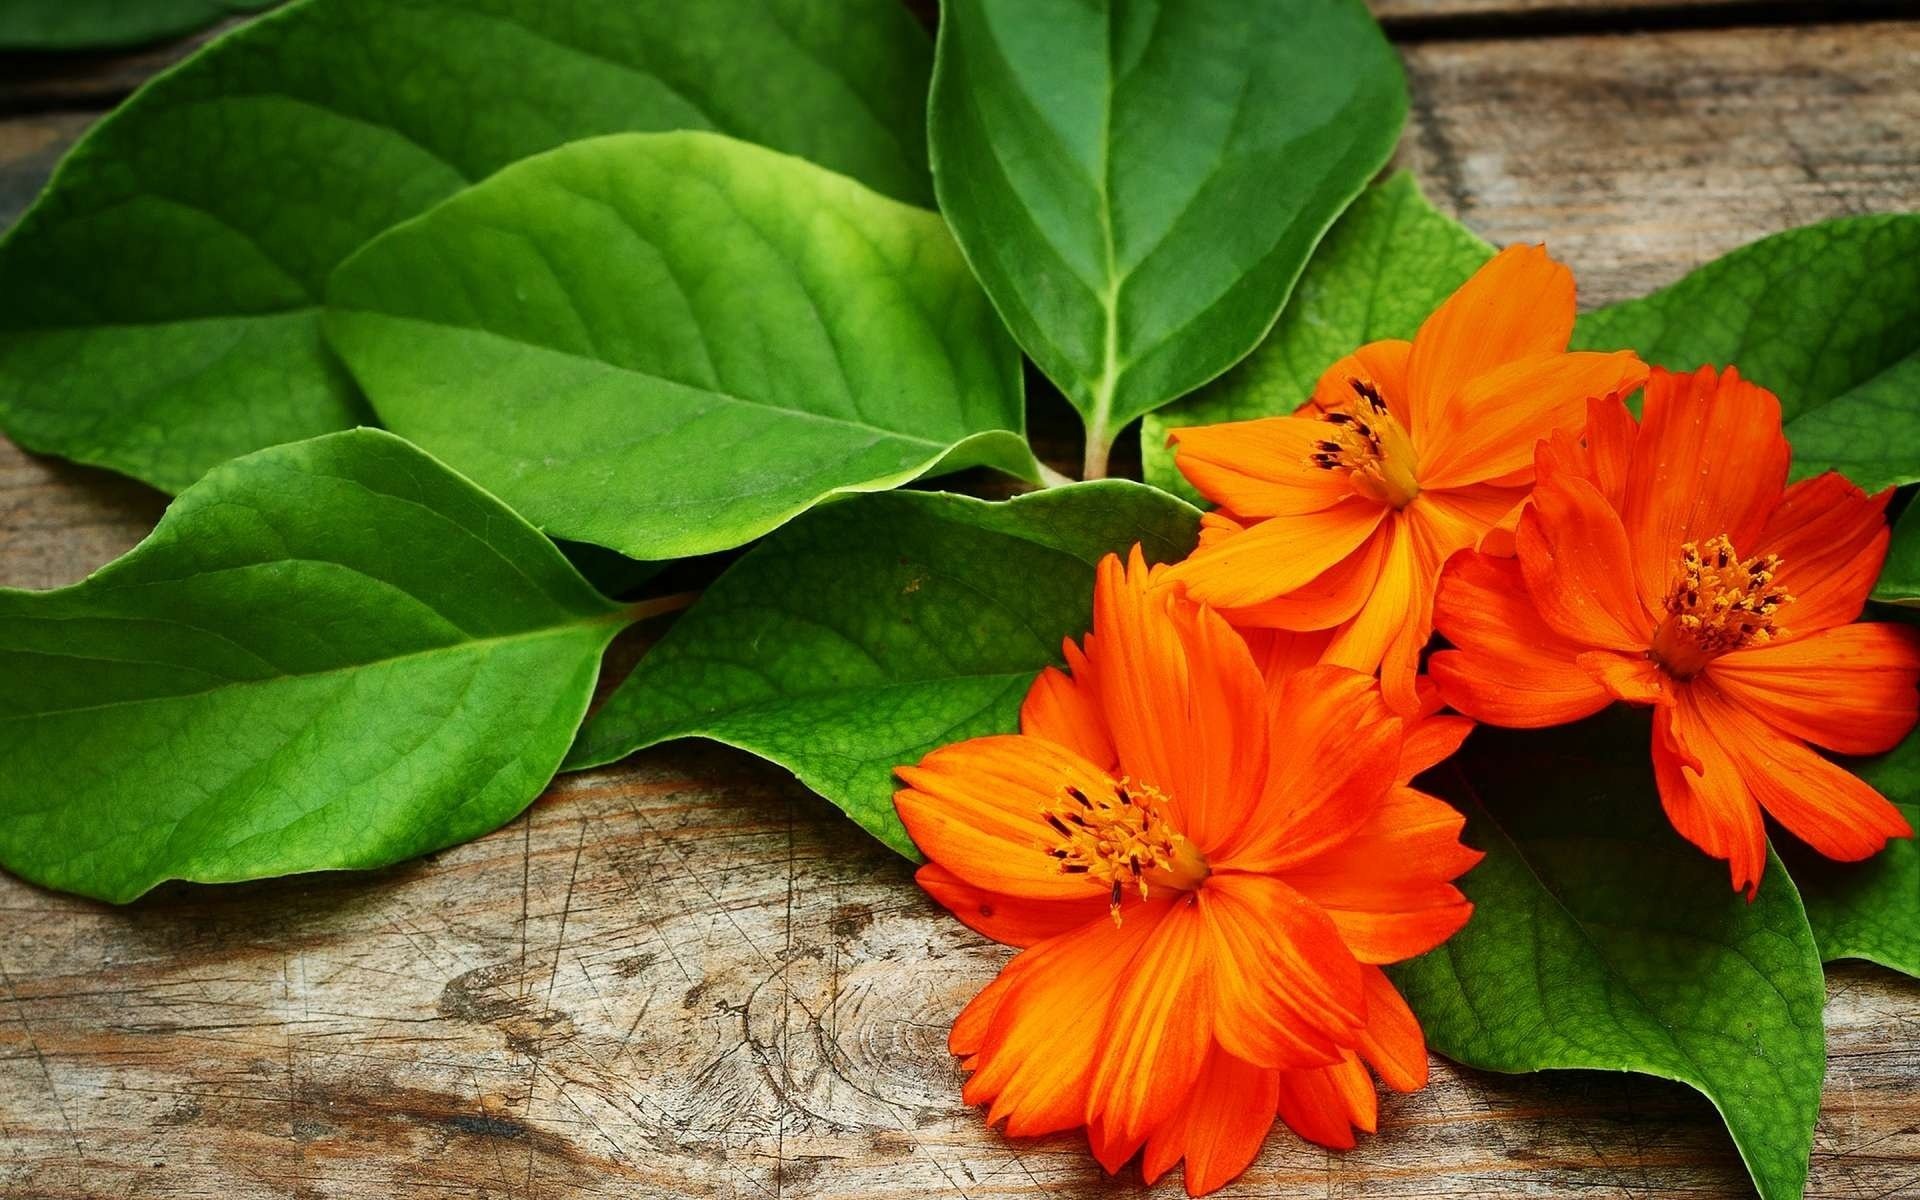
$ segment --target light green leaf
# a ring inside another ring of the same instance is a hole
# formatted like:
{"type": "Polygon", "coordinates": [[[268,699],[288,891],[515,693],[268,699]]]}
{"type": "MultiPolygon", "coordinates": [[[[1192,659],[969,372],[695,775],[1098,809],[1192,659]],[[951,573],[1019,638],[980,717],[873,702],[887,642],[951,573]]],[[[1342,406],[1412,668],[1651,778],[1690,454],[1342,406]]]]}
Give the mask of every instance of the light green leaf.
{"type": "Polygon", "coordinates": [[[58,51],[131,47],[190,33],[231,17],[270,6],[278,0],[8,0],[0,5],[0,51],[58,51]]]}
{"type": "Polygon", "coordinates": [[[1060,662],[1061,641],[1090,629],[1094,567],[1100,558],[1141,543],[1150,561],[1170,561],[1192,550],[1198,528],[1195,510],[1159,491],[1122,480],[1059,487],[997,504],[949,494],[906,492],[859,497],[811,512],[741,558],[659,642],[588,724],[567,761],[568,769],[597,765],[672,738],[704,736],[780,763],[890,847],[912,857],[916,851],[892,809],[893,769],[943,744],[1017,728],[1018,708],[1039,669],[1060,662]]]}
{"type": "Polygon", "coordinates": [[[1886,559],[1872,594],[1874,600],[1906,607],[1920,607],[1920,505],[1910,504],[1894,526],[1886,559]]]}
{"type": "Polygon", "coordinates": [[[603,649],[627,615],[597,595],[540,534],[497,501],[395,436],[362,429],[266,450],[216,469],[176,499],[148,540],[80,584],[50,592],[0,592],[0,866],[47,886],[123,903],[168,878],[218,882],[325,869],[376,867],[462,841],[500,825],[522,810],[549,781],[584,713],[603,649]]]}
{"type": "Polygon", "coordinates": [[[1741,374],[1780,396],[1797,479],[1836,469],[1869,491],[1920,480],[1920,213],[1844,218],[1787,231],[1743,247],[1649,296],[1586,314],[1575,327],[1575,349],[1634,348],[1649,362],[1676,370],[1735,365],[1741,374]]]}
{"type": "Polygon", "coordinates": [[[1422,320],[1491,256],[1492,248],[1457,222],[1431,207],[1410,174],[1403,171],[1362,193],[1333,226],[1314,254],[1270,334],[1246,359],[1197,392],[1145,417],[1141,434],[1144,477],[1149,482],[1193,499],[1199,496],[1177,471],[1166,435],[1174,428],[1290,414],[1309,399],[1319,378],[1334,362],[1370,341],[1412,337],[1422,320]]]}
{"type": "Polygon", "coordinates": [[[1666,823],[1653,780],[1645,712],[1618,710],[1576,725],[1539,733],[1479,729],[1459,758],[1428,780],[1469,816],[1464,839],[1488,857],[1461,881],[1476,910],[1465,929],[1430,954],[1391,970],[1420,1019],[1432,1049],[1472,1067],[1507,1072],[1584,1068],[1636,1072],[1684,1082],[1705,1094],[1721,1112],[1764,1200],[1794,1200],[1803,1192],[1825,1065],[1822,1016],[1825,993],[1819,957],[1799,895],[1777,859],[1771,858],[1755,901],[1730,890],[1725,866],[1683,841],[1666,823]]]}
{"type": "Polygon", "coordinates": [[[1023,347],[1080,411],[1088,428],[1088,473],[1103,471],[1108,447],[1127,422],[1216,376],[1256,346],[1326,228],[1388,158],[1405,117],[1406,97],[1399,61],[1360,0],[954,0],[943,6],[929,124],[939,202],[978,275],[1023,347]]]}
{"type": "Polygon", "coordinates": [[[809,158],[910,202],[929,201],[921,111],[932,56],[924,33],[894,0],[306,0],[242,28],[151,83],[90,133],[62,164],[45,194],[0,245],[0,427],[24,447],[104,466],[177,491],[214,464],[254,449],[354,425],[369,413],[321,339],[318,304],[331,269],[368,239],[513,161],[578,138],[618,131],[711,128],[809,158]]]}
{"type": "Polygon", "coordinates": [[[637,559],[675,558],[740,546],[835,493],[886,489],[934,472],[988,464],[1031,479],[1037,469],[1025,443],[1020,359],[939,219],[802,160],[716,135],[690,132],[594,138],[521,162],[375,241],[342,265],[329,292],[328,335],[387,424],[488,487],[554,536],[600,544],[637,559]]]}
{"type": "MultiPolygon", "coordinates": [[[[1891,840],[1882,851],[1862,863],[1831,862],[1787,836],[1781,843],[1783,856],[1803,896],[1815,938],[1826,961],[1854,958],[1871,961],[1912,976],[1920,977],[1920,846],[1911,839],[1891,840]]],[[[1896,805],[1912,827],[1920,831],[1920,737],[1910,736],[1892,752],[1864,760],[1841,760],[1896,805]]]]}

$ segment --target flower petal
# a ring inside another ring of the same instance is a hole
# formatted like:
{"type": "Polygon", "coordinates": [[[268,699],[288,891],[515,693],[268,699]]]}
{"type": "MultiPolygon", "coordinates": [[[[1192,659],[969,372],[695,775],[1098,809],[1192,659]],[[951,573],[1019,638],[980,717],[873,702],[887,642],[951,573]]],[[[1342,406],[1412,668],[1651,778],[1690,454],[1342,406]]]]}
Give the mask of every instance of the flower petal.
{"type": "Polygon", "coordinates": [[[1602,684],[1612,696],[1625,702],[1646,705],[1672,703],[1671,676],[1643,653],[1635,654],[1604,650],[1593,650],[1579,654],[1575,662],[1602,684]]]}
{"type": "Polygon", "coordinates": [[[1174,429],[1167,440],[1176,448],[1175,466],[1206,499],[1249,518],[1318,512],[1354,496],[1347,472],[1315,466],[1310,457],[1333,428],[1314,415],[1274,417],[1174,429]]]}
{"type": "Polygon", "coordinates": [[[1803,743],[1772,728],[1709,685],[1694,688],[1703,721],[1710,723],[1717,737],[1741,771],[1756,800],[1789,831],[1828,858],[1856,862],[1881,850],[1889,838],[1912,836],[1913,831],[1900,812],[1870,785],[1808,749],[1803,743]]]}
{"type": "Polygon", "coordinates": [[[1297,415],[1308,416],[1337,411],[1353,411],[1358,393],[1354,383],[1370,384],[1387,405],[1389,413],[1404,428],[1409,428],[1407,368],[1413,343],[1403,340],[1382,340],[1366,344],[1333,364],[1317,379],[1312,398],[1297,411],[1297,415]]]}
{"type": "Polygon", "coordinates": [[[1727,750],[1701,712],[1699,697],[1704,689],[1690,686],[1678,690],[1675,704],[1654,708],[1653,765],[1663,807],[1676,831],[1710,856],[1727,860],[1734,890],[1746,892],[1750,900],[1757,891],[1766,860],[1766,843],[1760,809],[1743,776],[1739,762],[1727,750]]]}
{"type": "Polygon", "coordinates": [[[1280,1072],[1276,1104],[1279,1117],[1301,1138],[1330,1149],[1349,1150],[1355,1145],[1354,1128],[1372,1132],[1377,1124],[1377,1100],[1372,1081],[1356,1055],[1347,1050],[1339,1062],[1328,1067],[1309,1070],[1291,1070],[1280,1072]]]}
{"type": "Polygon", "coordinates": [[[1213,1034],[1224,1050],[1257,1065],[1297,1067],[1323,1065],[1336,1060],[1344,1047],[1356,1044],[1364,1021],[1364,993],[1360,967],[1324,911],[1286,885],[1267,875],[1216,872],[1199,891],[1197,908],[1210,933],[1215,1005],[1213,1034]]]}
{"type": "Polygon", "coordinates": [[[1252,1162],[1275,1119],[1279,1087],[1279,1071],[1251,1065],[1215,1047],[1182,1108],[1150,1134],[1141,1167],[1150,1187],[1177,1163],[1184,1161],[1184,1185],[1189,1196],[1205,1195],[1238,1177],[1252,1162]]]}
{"type": "Polygon", "coordinates": [[[1722,693],[1784,732],[1844,754],[1871,754],[1893,749],[1915,725],[1920,703],[1920,629],[1887,623],[1845,625],[1800,637],[1752,646],[1723,655],[1708,664],[1705,673],[1722,693]]]}
{"type": "Polygon", "coordinates": [[[1059,803],[1068,785],[1093,793],[1113,788],[1111,776],[1063,746],[1037,737],[1003,735],[973,739],[930,752],[917,767],[899,767],[896,772],[908,786],[894,796],[897,810],[911,837],[925,855],[975,887],[1036,900],[1077,901],[1098,888],[1082,876],[1065,875],[1046,851],[1058,840],[1041,815],[1059,803]]]}
{"type": "Polygon", "coordinates": [[[1502,726],[1533,728],[1561,724],[1598,712],[1612,702],[1608,691],[1575,661],[1587,647],[1563,637],[1543,621],[1528,594],[1518,561],[1475,553],[1456,554],[1443,573],[1436,600],[1436,627],[1457,649],[1435,653],[1427,667],[1447,704],[1474,719],[1502,726]]]}
{"type": "Polygon", "coordinates": [[[1783,492],[1790,452],[1782,432],[1779,402],[1771,393],[1741,379],[1731,366],[1722,376],[1705,366],[1691,375],[1653,370],[1645,392],[1640,429],[1627,477],[1622,515],[1634,558],[1636,579],[1646,610],[1659,612],[1678,567],[1681,545],[1726,535],[1741,555],[1750,555],[1783,492]]]}
{"type": "Polygon", "coordinates": [[[1426,1085],[1429,1073],[1429,1063],[1423,1031],[1410,1008],[1383,971],[1376,967],[1364,967],[1363,972],[1367,1001],[1367,1023],[1361,1046],[1361,1054],[1387,1086],[1401,1093],[1416,1091],[1426,1085]]]}
{"type": "MultiPolygon", "coordinates": [[[[1370,675],[1382,670],[1383,663],[1393,656],[1396,668],[1404,667],[1405,653],[1395,654],[1396,648],[1417,638],[1423,646],[1426,636],[1420,629],[1428,606],[1421,601],[1422,592],[1430,593],[1435,581],[1425,576],[1419,538],[1405,512],[1394,515],[1377,532],[1375,540],[1383,545],[1382,561],[1372,592],[1354,618],[1338,629],[1323,656],[1323,662],[1370,675]]],[[[1411,681],[1395,677],[1396,692],[1413,708],[1411,681]]]]}
{"type": "Polygon", "coordinates": [[[1517,552],[1529,595],[1544,621],[1567,638],[1591,646],[1635,652],[1647,649],[1655,623],[1635,590],[1631,555],[1626,532],[1618,515],[1593,484],[1584,479],[1564,474],[1544,460],[1532,507],[1521,516],[1516,538],[1517,552]]]}
{"type": "Polygon", "coordinates": [[[1470,718],[1445,715],[1428,715],[1410,721],[1405,728],[1401,760],[1396,780],[1404,784],[1453,755],[1471,732],[1475,724],[1470,718]]]}
{"type": "Polygon", "coordinates": [[[1109,896],[1090,894],[1076,900],[1036,900],[989,891],[973,886],[937,863],[927,863],[916,870],[915,881],[961,922],[986,937],[1015,947],[1026,947],[1073,930],[1089,922],[1109,920],[1109,896]]]}
{"type": "Polygon", "coordinates": [[[1218,608],[1246,607],[1263,603],[1311,583],[1345,559],[1375,533],[1390,510],[1379,504],[1355,496],[1322,512],[1268,518],[1245,528],[1243,532],[1202,544],[1189,558],[1169,569],[1165,578],[1183,585],[1192,598],[1218,608]]]}
{"type": "Polygon", "coordinates": [[[1535,445],[1556,431],[1579,431],[1587,419],[1589,402],[1626,395],[1646,382],[1647,368],[1632,351],[1607,353],[1589,352],[1547,354],[1507,363],[1477,376],[1456,395],[1451,406],[1451,420],[1423,444],[1418,476],[1422,489],[1453,489],[1522,471],[1533,465],[1535,445]]]}
{"type": "Polygon", "coordinates": [[[1425,320],[1415,338],[1407,367],[1410,417],[1409,431],[1418,445],[1449,435],[1455,417],[1451,410],[1454,397],[1471,382],[1499,366],[1522,359],[1565,351],[1570,338],[1575,314],[1575,289],[1571,271],[1548,256],[1543,246],[1514,245],[1498,253],[1425,320]]]}
{"type": "Polygon", "coordinates": [[[1230,623],[1239,630],[1276,629],[1300,631],[1328,630],[1352,619],[1374,593],[1391,539],[1376,534],[1319,577],[1286,594],[1260,604],[1220,610],[1230,623]]]}
{"type": "Polygon", "coordinates": [[[1358,961],[1370,964],[1402,961],[1432,949],[1467,922],[1472,906],[1451,882],[1483,858],[1459,841],[1465,817],[1444,802],[1410,787],[1400,786],[1351,836],[1327,852],[1283,873],[1282,880],[1325,910],[1358,961]]]}
{"type": "Polygon", "coordinates": [[[1069,638],[1062,648],[1069,667],[1066,672],[1050,667],[1044,669],[1031,686],[1020,713],[1020,728],[1023,734],[1053,741],[1072,750],[1091,763],[1110,771],[1116,769],[1118,762],[1100,705],[1098,684],[1093,681],[1093,636],[1088,634],[1085,652],[1069,638]]]}
{"type": "Polygon", "coordinates": [[[1782,562],[1775,583],[1795,598],[1780,614],[1795,632],[1803,634],[1849,622],[1860,616],[1885,559],[1890,534],[1883,514],[1893,489],[1870,496],[1837,473],[1829,472],[1788,486],[1780,506],[1771,515],[1752,554],[1778,554],[1782,562]]]}
{"type": "Polygon", "coordinates": [[[1115,994],[1099,1038],[1102,1049],[1095,1063],[1087,1100],[1086,1121],[1100,1123],[1110,1138],[1137,1143],[1176,1112],[1198,1078],[1213,1042],[1215,970],[1209,969],[1214,946],[1200,906],[1184,897],[1175,900],[1141,949],[1115,994]]]}

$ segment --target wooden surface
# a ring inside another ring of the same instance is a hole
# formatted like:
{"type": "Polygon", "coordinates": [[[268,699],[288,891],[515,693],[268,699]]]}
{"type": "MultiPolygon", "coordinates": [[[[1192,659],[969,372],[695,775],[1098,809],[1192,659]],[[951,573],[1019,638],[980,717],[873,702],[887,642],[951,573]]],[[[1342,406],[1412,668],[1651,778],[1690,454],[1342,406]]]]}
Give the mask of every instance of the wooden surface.
{"type": "MultiPolygon", "coordinates": [[[[0,1197],[967,1196],[1138,1195],[1137,1174],[1105,1184],[1075,1137],[1009,1143],[958,1101],[960,1074],[943,1050],[950,1017],[1007,956],[946,918],[911,886],[907,868],[774,768],[717,748],[683,744],[560,781],[522,819],[479,842],[384,872],[213,889],[171,887],[124,911],[0,882],[0,1197]]],[[[1405,47],[1416,108],[1401,154],[1436,198],[1494,241],[1543,238],[1575,267],[1589,304],[1639,293],[1728,248],[1784,226],[1851,212],[1920,207],[1920,24],[1897,22],[1532,36],[1521,20],[1507,37],[1410,39],[1405,47]]],[[[1500,1078],[1439,1064],[1426,1093],[1384,1101],[1381,1135],[1338,1157],[1278,1134],[1230,1196],[1737,1196],[1749,1194],[1738,1161],[1707,1102],[1678,1085],[1598,1074],[1500,1078]]],[[[1869,967],[1843,966],[1829,977],[1830,1063],[1808,1194],[1825,1198],[1920,1195],[1920,985],[1869,967]]],[[[159,496],[101,473],[29,458],[0,442],[0,584],[46,588],[74,580],[137,541],[161,511],[159,496]]],[[[82,104],[40,108],[1,85],[0,222],[9,221],[93,113],[82,104]]]]}

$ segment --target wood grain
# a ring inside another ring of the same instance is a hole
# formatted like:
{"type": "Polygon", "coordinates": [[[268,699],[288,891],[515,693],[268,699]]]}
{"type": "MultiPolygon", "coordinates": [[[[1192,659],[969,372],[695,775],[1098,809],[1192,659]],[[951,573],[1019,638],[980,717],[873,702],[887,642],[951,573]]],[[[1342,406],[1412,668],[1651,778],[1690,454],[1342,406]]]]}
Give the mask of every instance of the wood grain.
{"type": "MultiPolygon", "coordinates": [[[[970,1196],[1140,1194],[1137,1175],[1106,1184],[1074,1137],[1008,1142],[964,1106],[944,1041],[950,1018],[1007,956],[943,916],[912,887],[908,868],[779,771],[719,748],[683,744],[558,782],[523,818],[478,842],[390,870],[216,889],[171,887],[124,911],[53,895],[0,876],[0,1197],[970,1196]]],[[[1637,294],[1732,246],[1787,225],[1855,211],[1919,207],[1920,29],[1893,24],[1436,43],[1406,49],[1418,109],[1401,154],[1438,200],[1494,240],[1544,237],[1577,267],[1588,302],[1637,294]]],[[[1278,1134],[1230,1196],[1746,1196],[1745,1176],[1709,1104],[1680,1086],[1611,1075],[1493,1076],[1440,1065],[1427,1092],[1385,1100],[1381,1135],[1338,1157],[1278,1134]]],[[[1842,966],[1829,977],[1830,1064],[1809,1194],[1820,1198],[1920,1195],[1920,986],[1875,968],[1842,966]]],[[[163,502],[146,488],[0,446],[0,585],[50,587],[77,579],[144,535],[163,502]]],[[[87,116],[66,114],[0,122],[0,201],[28,194],[87,116]]]]}

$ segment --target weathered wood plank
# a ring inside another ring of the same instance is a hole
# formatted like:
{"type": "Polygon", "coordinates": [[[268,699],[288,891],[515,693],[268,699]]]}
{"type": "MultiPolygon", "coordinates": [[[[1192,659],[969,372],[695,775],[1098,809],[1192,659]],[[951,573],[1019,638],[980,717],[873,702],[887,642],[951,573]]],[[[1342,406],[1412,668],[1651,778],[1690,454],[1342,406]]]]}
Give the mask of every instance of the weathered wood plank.
{"type": "MultiPolygon", "coordinates": [[[[950,1017],[1006,956],[943,917],[912,888],[907,868],[777,771],[720,749],[683,745],[559,782],[523,819],[476,843],[382,873],[163,892],[124,912],[0,882],[0,1196],[653,1196],[1101,1196],[1111,1192],[1073,1137],[1008,1143],[962,1106],[943,1040],[950,1017]]],[[[1421,44],[1406,52],[1419,108],[1402,154],[1437,198],[1494,240],[1544,237],[1575,264],[1590,302],[1639,293],[1732,246],[1790,223],[1920,202],[1911,135],[1920,102],[1920,32],[1887,26],[1421,44]]],[[[1496,1077],[1440,1066],[1428,1092],[1385,1102],[1382,1135],[1341,1157],[1278,1136],[1232,1195],[1547,1197],[1576,1189],[1663,1196],[1743,1196],[1741,1168],[1708,1105],[1684,1088],[1610,1076],[1496,1077]]],[[[1844,967],[1830,979],[1830,1062],[1811,1196],[1920,1195],[1920,986],[1869,967],[1844,967]]],[[[158,515],[160,498],[137,486],[0,447],[0,585],[46,587],[72,581],[133,543],[158,515]]],[[[29,190],[85,116],[0,123],[0,198],[29,190]]]]}

